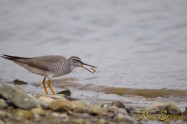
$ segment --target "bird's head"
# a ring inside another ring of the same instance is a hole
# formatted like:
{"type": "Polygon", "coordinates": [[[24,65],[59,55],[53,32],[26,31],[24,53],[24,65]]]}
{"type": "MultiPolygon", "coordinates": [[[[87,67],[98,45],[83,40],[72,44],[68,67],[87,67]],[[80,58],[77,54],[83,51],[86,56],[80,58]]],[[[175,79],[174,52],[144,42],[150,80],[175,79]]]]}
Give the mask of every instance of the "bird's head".
{"type": "MultiPolygon", "coordinates": [[[[70,64],[72,69],[77,67],[81,67],[92,73],[95,73],[91,71],[84,66],[89,66],[93,68],[96,68],[97,68],[97,67],[87,64],[83,62],[82,62],[80,58],[75,56],[73,56],[68,59],[68,60],[70,64]]],[[[93,70],[94,70],[95,69],[93,69],[93,70]]]]}

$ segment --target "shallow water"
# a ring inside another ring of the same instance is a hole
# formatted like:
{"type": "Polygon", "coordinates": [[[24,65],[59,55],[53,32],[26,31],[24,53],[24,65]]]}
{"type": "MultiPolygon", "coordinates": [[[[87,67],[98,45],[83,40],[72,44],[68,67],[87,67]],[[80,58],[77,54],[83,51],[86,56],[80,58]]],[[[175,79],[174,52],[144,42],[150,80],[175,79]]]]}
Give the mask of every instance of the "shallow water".
{"type": "MultiPolygon", "coordinates": [[[[56,0],[52,1],[48,0],[42,1],[34,0],[30,1],[18,0],[12,0],[6,1],[0,0],[0,53],[22,56],[37,56],[51,54],[55,54],[62,55],[68,58],[73,55],[81,57],[83,61],[98,67],[97,73],[93,75],[82,69],[78,68],[70,74],[60,78],[60,84],[66,83],[62,78],[71,79],[70,83],[77,83],[82,86],[91,84],[92,88],[76,91],[76,87],[70,85],[80,97],[82,93],[92,97],[92,96],[115,100],[115,98],[122,99],[139,103],[143,106],[151,101],[161,101],[166,98],[166,101],[173,101],[178,103],[183,109],[187,102],[184,94],[173,98],[172,94],[177,94],[170,92],[171,96],[157,96],[153,99],[138,96],[131,92],[131,94],[137,96],[114,96],[95,93],[93,89],[97,89],[101,85],[107,87],[114,87],[134,89],[134,93],[138,89],[177,89],[177,92],[186,92],[187,86],[187,13],[187,0],[182,0],[178,1],[174,0],[159,0],[153,1],[143,0],[139,1],[123,0],[98,0],[94,1],[80,0],[72,1],[56,0]],[[141,97],[141,100],[133,100],[137,97],[141,97]]],[[[33,84],[37,82],[41,82],[42,77],[33,74],[10,62],[0,58],[0,79],[7,80],[21,79],[29,82],[33,84]]],[[[57,83],[53,83],[57,90],[60,90],[57,83]]],[[[41,87],[39,92],[44,91],[41,87]]],[[[153,90],[152,94],[156,93],[153,90]]]]}

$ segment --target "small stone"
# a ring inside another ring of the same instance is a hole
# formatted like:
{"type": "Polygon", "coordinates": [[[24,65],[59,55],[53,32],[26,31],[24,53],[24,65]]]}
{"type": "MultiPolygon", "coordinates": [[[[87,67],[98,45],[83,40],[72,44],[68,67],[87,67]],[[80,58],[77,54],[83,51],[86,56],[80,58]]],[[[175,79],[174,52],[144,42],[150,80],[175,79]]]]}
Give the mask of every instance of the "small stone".
{"type": "Polygon", "coordinates": [[[115,118],[120,121],[125,119],[123,114],[119,113],[120,114],[117,114],[115,118]]]}
{"type": "Polygon", "coordinates": [[[117,112],[120,113],[124,115],[128,115],[128,112],[125,110],[127,109],[119,108],[117,112]]]}
{"type": "Polygon", "coordinates": [[[64,120],[69,120],[69,118],[67,114],[63,113],[64,114],[61,114],[58,116],[64,120]]]}
{"type": "Polygon", "coordinates": [[[46,115],[46,112],[40,107],[36,107],[38,108],[34,108],[30,111],[35,115],[39,115],[44,116],[46,115]]]}
{"type": "Polygon", "coordinates": [[[48,97],[42,96],[41,96],[38,98],[41,103],[47,106],[49,106],[49,104],[53,101],[55,100],[53,99],[48,97]]]}
{"type": "Polygon", "coordinates": [[[75,122],[75,124],[84,124],[85,123],[84,119],[80,118],[81,119],[76,119],[75,122]]]}
{"type": "Polygon", "coordinates": [[[124,122],[126,122],[128,124],[137,124],[137,123],[134,118],[133,118],[129,116],[125,115],[124,118],[124,122]]]}
{"type": "Polygon", "coordinates": [[[117,113],[118,109],[116,106],[110,106],[109,108],[109,112],[116,113],[117,113]]]}
{"type": "Polygon", "coordinates": [[[12,82],[16,85],[26,85],[29,84],[21,80],[17,79],[16,79],[12,82]]]}
{"type": "Polygon", "coordinates": [[[128,108],[126,108],[126,111],[130,114],[128,115],[132,116],[138,113],[134,108],[130,107],[128,108]]]}
{"type": "Polygon", "coordinates": [[[0,99],[0,109],[2,109],[8,107],[8,106],[5,101],[6,100],[0,99]]]}
{"type": "Polygon", "coordinates": [[[0,110],[0,119],[6,118],[7,116],[7,112],[0,110]]]}
{"type": "Polygon", "coordinates": [[[102,108],[108,110],[109,110],[109,104],[104,103],[104,104],[101,105],[102,108]]]}
{"type": "Polygon", "coordinates": [[[187,116],[187,106],[185,110],[183,113],[184,116],[187,116]]]}
{"type": "Polygon", "coordinates": [[[56,117],[60,117],[60,114],[56,112],[53,112],[51,115],[51,116],[56,117]]]}
{"type": "Polygon", "coordinates": [[[113,101],[115,102],[112,102],[111,106],[115,106],[119,108],[125,108],[124,104],[122,102],[118,101],[113,101]]]}
{"type": "Polygon", "coordinates": [[[16,116],[16,120],[20,121],[23,120],[28,119],[32,119],[33,117],[33,115],[31,111],[25,110],[17,110],[15,114],[16,116]]]}
{"type": "Polygon", "coordinates": [[[4,98],[10,101],[15,105],[20,108],[25,109],[30,109],[35,107],[39,104],[38,103],[37,99],[29,95],[24,92],[20,91],[22,90],[17,89],[14,87],[10,85],[6,84],[0,84],[0,95],[4,98]]]}
{"type": "Polygon", "coordinates": [[[35,114],[34,117],[34,121],[38,122],[39,121],[41,120],[40,116],[35,114]]]}
{"type": "Polygon", "coordinates": [[[72,101],[71,103],[73,111],[78,112],[85,112],[87,109],[87,104],[85,102],[81,101],[72,101]]]}
{"type": "Polygon", "coordinates": [[[66,96],[71,96],[71,91],[69,90],[65,90],[57,93],[58,94],[62,94],[66,96]]]}
{"type": "Polygon", "coordinates": [[[88,109],[90,110],[88,110],[90,114],[95,115],[103,115],[104,116],[108,114],[108,111],[104,109],[99,106],[90,106],[92,107],[88,109]]]}
{"type": "Polygon", "coordinates": [[[145,109],[148,111],[152,114],[155,114],[160,113],[165,110],[166,110],[168,114],[175,114],[173,115],[181,114],[182,113],[179,107],[175,104],[171,102],[162,103],[158,102],[159,103],[155,103],[147,108],[145,109]]]}
{"type": "Polygon", "coordinates": [[[101,118],[102,119],[99,119],[97,124],[106,124],[107,123],[105,119],[101,118]]]}
{"type": "Polygon", "coordinates": [[[49,106],[50,109],[56,111],[67,110],[71,110],[72,106],[71,101],[60,99],[56,100],[55,100],[50,103],[49,106]]]}
{"type": "Polygon", "coordinates": [[[4,124],[4,122],[0,120],[0,124],[4,124]]]}

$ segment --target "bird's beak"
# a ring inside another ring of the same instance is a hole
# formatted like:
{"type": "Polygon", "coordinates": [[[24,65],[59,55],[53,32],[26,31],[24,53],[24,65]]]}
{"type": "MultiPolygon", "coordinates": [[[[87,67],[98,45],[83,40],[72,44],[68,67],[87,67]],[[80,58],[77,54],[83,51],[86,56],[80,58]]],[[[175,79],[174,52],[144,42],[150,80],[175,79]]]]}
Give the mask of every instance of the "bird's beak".
{"type": "Polygon", "coordinates": [[[85,66],[89,66],[93,68],[94,68],[98,68],[96,67],[91,65],[81,62],[81,67],[85,69],[93,74],[94,74],[94,73],[96,71],[93,69],[94,71],[94,72],[92,72],[92,71],[88,69],[85,67],[84,68],[84,64],[85,66]]]}

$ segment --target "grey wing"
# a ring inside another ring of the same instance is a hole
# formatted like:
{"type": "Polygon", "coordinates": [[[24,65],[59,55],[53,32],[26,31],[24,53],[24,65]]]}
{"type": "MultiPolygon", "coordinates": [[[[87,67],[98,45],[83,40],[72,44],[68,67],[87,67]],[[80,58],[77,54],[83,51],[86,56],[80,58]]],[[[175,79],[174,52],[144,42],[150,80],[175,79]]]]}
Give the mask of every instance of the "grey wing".
{"type": "Polygon", "coordinates": [[[36,57],[25,60],[23,59],[21,60],[20,58],[19,62],[23,63],[31,67],[32,67],[45,71],[50,71],[52,69],[57,69],[58,66],[54,66],[54,65],[58,65],[64,61],[67,61],[67,59],[62,56],[44,56],[40,57],[36,57]],[[55,68],[52,68],[53,67],[55,68]]]}

